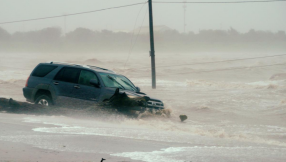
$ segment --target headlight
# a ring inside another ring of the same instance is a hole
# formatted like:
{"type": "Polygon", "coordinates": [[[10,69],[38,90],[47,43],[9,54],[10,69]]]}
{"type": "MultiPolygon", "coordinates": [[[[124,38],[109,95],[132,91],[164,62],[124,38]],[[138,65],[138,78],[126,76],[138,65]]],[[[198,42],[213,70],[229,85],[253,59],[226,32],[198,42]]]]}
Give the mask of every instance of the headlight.
{"type": "Polygon", "coordinates": [[[126,95],[130,98],[138,98],[138,96],[128,95],[126,95]]]}

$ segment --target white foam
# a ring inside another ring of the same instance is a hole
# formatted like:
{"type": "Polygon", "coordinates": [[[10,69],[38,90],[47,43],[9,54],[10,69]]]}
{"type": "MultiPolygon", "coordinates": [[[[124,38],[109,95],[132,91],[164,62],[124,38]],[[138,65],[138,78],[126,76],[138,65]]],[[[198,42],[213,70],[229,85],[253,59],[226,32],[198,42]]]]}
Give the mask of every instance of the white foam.
{"type": "Polygon", "coordinates": [[[241,161],[249,162],[256,161],[260,161],[257,159],[263,159],[264,161],[276,159],[277,161],[281,161],[286,158],[286,153],[285,155],[286,148],[277,148],[255,147],[250,146],[246,147],[232,147],[210,146],[194,146],[192,147],[170,147],[168,148],[150,152],[127,152],[112,154],[110,155],[130,158],[134,160],[141,160],[147,162],[167,162],[165,161],[172,162],[180,162],[193,161],[216,162],[241,161]]]}
{"type": "Polygon", "coordinates": [[[265,87],[271,85],[278,85],[283,84],[286,82],[279,80],[275,81],[269,80],[265,81],[259,81],[255,82],[247,83],[249,85],[260,86],[264,86],[265,87]]]}

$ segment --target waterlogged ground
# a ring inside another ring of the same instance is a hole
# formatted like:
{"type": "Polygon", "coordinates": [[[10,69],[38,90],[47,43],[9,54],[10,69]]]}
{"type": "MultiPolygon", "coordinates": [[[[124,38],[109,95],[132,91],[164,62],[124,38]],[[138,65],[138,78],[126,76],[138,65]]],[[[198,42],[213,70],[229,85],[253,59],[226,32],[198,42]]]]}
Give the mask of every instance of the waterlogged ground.
{"type": "MultiPolygon", "coordinates": [[[[144,68],[139,70],[135,68],[149,66],[143,65],[132,64],[124,68],[115,65],[122,65],[123,62],[112,60],[107,58],[101,59],[100,66],[108,65],[113,61],[112,66],[107,67],[126,75],[145,92],[151,96],[162,99],[167,107],[173,112],[170,118],[148,114],[143,115],[140,119],[131,118],[121,114],[113,113],[106,113],[89,116],[82,114],[77,114],[65,116],[50,116],[42,115],[38,116],[26,115],[20,115],[1,113],[1,125],[17,123],[24,125],[25,129],[18,129],[18,127],[1,127],[6,130],[0,132],[0,141],[21,143],[41,149],[62,152],[97,154],[107,156],[107,161],[129,161],[164,162],[168,161],[181,162],[191,161],[196,162],[226,162],[233,161],[242,162],[265,161],[282,162],[286,161],[286,79],[283,75],[270,79],[274,74],[286,73],[285,66],[276,66],[264,68],[250,68],[253,66],[277,63],[283,63],[283,59],[279,58],[265,60],[206,65],[159,68],[158,72],[157,89],[153,91],[150,87],[149,69],[144,68]],[[227,68],[228,67],[249,67],[241,70],[222,71],[207,73],[188,73],[186,72],[227,68]],[[188,119],[184,122],[180,122],[178,115],[187,115],[188,119]],[[183,72],[187,74],[171,75],[183,72]]],[[[1,88],[0,97],[10,97],[20,100],[24,100],[21,93],[21,89],[25,83],[26,78],[30,70],[10,69],[1,67],[0,75],[4,78],[0,81],[1,88]]],[[[211,57],[206,55],[195,59],[189,57],[190,61],[199,62],[229,59],[229,56],[223,56],[211,57]]],[[[186,63],[186,59],[176,60],[170,56],[162,56],[161,65],[165,64],[186,63]]],[[[25,65],[26,69],[32,67],[35,61],[29,65],[25,65]]]]}

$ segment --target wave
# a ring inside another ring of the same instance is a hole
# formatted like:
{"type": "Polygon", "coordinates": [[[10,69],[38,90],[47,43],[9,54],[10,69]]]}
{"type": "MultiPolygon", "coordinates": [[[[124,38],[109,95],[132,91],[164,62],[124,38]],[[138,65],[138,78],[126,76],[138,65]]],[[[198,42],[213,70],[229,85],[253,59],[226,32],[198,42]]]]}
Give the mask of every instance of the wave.
{"type": "Polygon", "coordinates": [[[0,81],[14,82],[16,80],[26,80],[30,74],[31,72],[32,71],[24,70],[16,70],[18,71],[11,70],[13,71],[8,70],[2,71],[0,69],[0,81]]]}
{"type": "Polygon", "coordinates": [[[197,80],[187,80],[186,82],[187,86],[192,87],[206,88],[223,89],[276,89],[281,86],[285,86],[285,85],[284,81],[262,81],[246,83],[236,82],[231,82],[215,81],[197,80]]]}
{"type": "Polygon", "coordinates": [[[27,80],[17,79],[13,79],[1,80],[0,78],[0,84],[12,84],[19,83],[24,85],[26,81],[27,80]]]}
{"type": "Polygon", "coordinates": [[[277,73],[279,74],[275,74],[270,77],[270,80],[286,80],[286,73],[277,73]]]}
{"type": "MultiPolygon", "coordinates": [[[[94,121],[93,122],[89,121],[77,123],[72,120],[64,120],[62,119],[57,122],[54,118],[47,118],[49,117],[42,118],[38,117],[35,119],[25,118],[24,122],[30,122],[54,125],[54,127],[40,127],[32,129],[37,132],[50,133],[84,135],[91,135],[124,138],[155,141],[164,142],[197,144],[213,142],[218,140],[226,140],[229,142],[240,141],[252,143],[263,144],[286,147],[286,143],[272,139],[267,139],[259,136],[261,135],[265,135],[265,131],[270,130],[269,126],[248,126],[244,125],[240,126],[233,125],[229,125],[229,127],[223,127],[216,125],[207,125],[199,123],[193,123],[189,120],[184,124],[178,121],[173,120],[161,119],[133,120],[135,119],[126,118],[123,120],[111,123],[110,122],[94,121]],[[257,133],[258,130],[262,130],[260,132],[257,133]],[[250,133],[249,130],[253,130],[250,133]]],[[[286,128],[278,129],[271,128],[272,134],[279,133],[286,133],[286,128]]]]}
{"type": "MultiPolygon", "coordinates": [[[[160,79],[156,81],[158,86],[167,87],[185,87],[188,85],[184,82],[174,81],[164,80],[160,80],[160,79]]],[[[134,85],[143,86],[150,86],[151,82],[151,80],[149,79],[142,79],[132,78],[132,82],[136,84],[134,85]]]]}

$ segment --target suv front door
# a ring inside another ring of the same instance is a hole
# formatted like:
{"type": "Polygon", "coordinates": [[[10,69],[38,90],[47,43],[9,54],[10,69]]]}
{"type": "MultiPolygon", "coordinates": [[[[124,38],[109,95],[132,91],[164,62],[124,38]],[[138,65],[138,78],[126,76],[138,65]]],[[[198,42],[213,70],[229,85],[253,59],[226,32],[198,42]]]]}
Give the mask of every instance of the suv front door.
{"type": "Polygon", "coordinates": [[[79,103],[83,106],[88,106],[93,104],[98,101],[98,99],[100,95],[101,89],[90,84],[90,80],[92,79],[97,80],[98,83],[99,81],[95,73],[91,71],[82,69],[79,76],[78,84],[75,85],[72,91],[72,97],[82,100],[77,102],[79,103]]]}

